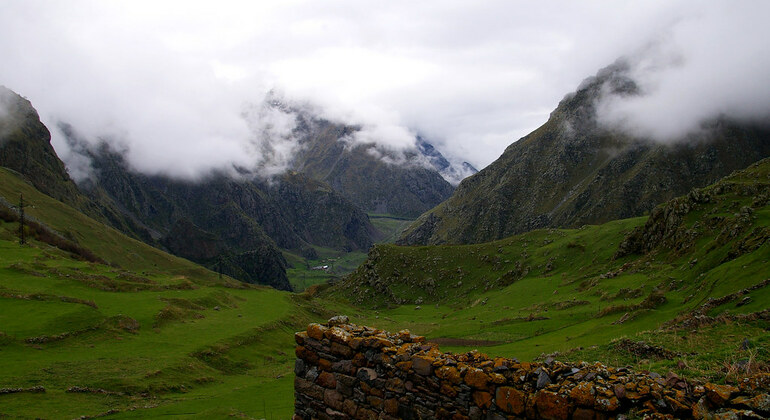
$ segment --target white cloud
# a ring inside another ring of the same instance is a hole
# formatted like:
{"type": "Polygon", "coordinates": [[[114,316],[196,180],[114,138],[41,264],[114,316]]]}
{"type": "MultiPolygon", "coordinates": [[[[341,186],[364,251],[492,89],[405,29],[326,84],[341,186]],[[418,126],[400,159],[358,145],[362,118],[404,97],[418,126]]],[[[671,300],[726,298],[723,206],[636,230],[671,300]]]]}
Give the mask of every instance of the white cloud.
{"type": "Polygon", "coordinates": [[[732,3],[707,3],[695,14],[681,20],[657,40],[630,57],[630,76],[639,85],[641,96],[607,96],[599,106],[600,120],[607,124],[623,127],[643,136],[662,141],[672,141],[701,129],[701,124],[715,117],[724,116],[741,120],[770,122],[770,44],[766,41],[770,34],[764,21],[770,13],[770,2],[741,2],[741,8],[732,3]]]}
{"type": "MultiPolygon", "coordinates": [[[[770,37],[762,18],[768,15],[765,1],[668,1],[626,2],[610,1],[462,1],[392,2],[326,1],[85,1],[5,0],[0,18],[0,82],[31,99],[50,128],[58,119],[69,122],[88,138],[118,137],[128,145],[130,163],[139,170],[191,177],[211,169],[233,166],[266,167],[263,148],[255,146],[255,124],[240,117],[245,105],[260,102],[268,90],[278,88],[290,99],[317,103],[327,117],[360,125],[359,140],[375,140],[387,148],[401,148],[418,131],[450,158],[466,160],[480,168],[494,160],[508,145],[543,123],[561,98],[599,68],[656,40],[663,50],[680,55],[683,63],[644,73],[644,86],[658,98],[618,105],[615,119],[638,113],[648,120],[631,121],[635,125],[667,127],[656,122],[672,114],[659,105],[669,103],[674,111],[699,117],[691,103],[712,103],[709,112],[727,109],[747,116],[766,104],[769,55],[763,42],[770,37]],[[723,65],[714,66],[716,57],[724,57],[723,65]]],[[[289,137],[279,137],[271,154],[277,169],[294,148],[289,137]]],[[[61,155],[67,155],[66,144],[55,131],[53,143],[61,155]]]]}

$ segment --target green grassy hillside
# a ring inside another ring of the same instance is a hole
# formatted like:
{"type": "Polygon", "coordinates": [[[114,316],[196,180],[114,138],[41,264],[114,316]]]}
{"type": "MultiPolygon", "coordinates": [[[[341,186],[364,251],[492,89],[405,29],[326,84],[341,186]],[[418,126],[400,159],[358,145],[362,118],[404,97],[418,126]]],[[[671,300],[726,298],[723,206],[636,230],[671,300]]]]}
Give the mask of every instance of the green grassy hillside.
{"type": "Polygon", "coordinates": [[[293,363],[293,332],[331,315],[334,305],[320,306],[297,295],[235,281],[131,239],[82,215],[70,207],[39,192],[9,171],[0,169],[0,194],[6,202],[12,202],[21,192],[30,206],[26,212],[47,235],[41,235],[28,227],[28,245],[18,244],[18,222],[6,208],[0,221],[0,390],[0,417],[47,418],[68,418],[113,413],[112,417],[196,416],[201,418],[224,417],[232,414],[263,418],[287,418],[293,411],[292,373],[293,363]],[[106,263],[88,261],[71,249],[88,250],[106,263]]]}
{"type": "Polygon", "coordinates": [[[640,336],[692,356],[683,357],[685,366],[700,366],[692,372],[717,379],[723,367],[732,364],[729,359],[749,359],[748,349],[739,355],[742,340],[747,338],[756,366],[766,366],[770,352],[766,329],[770,327],[767,317],[754,314],[770,309],[770,263],[770,161],[766,160],[719,182],[658,207],[649,218],[628,219],[570,230],[539,230],[486,244],[457,246],[403,247],[379,244],[370,253],[368,259],[354,274],[324,292],[326,296],[348,300],[375,312],[364,321],[388,329],[408,328],[446,345],[442,349],[462,351],[477,347],[490,354],[531,359],[545,353],[572,351],[566,357],[606,358],[624,362],[647,362],[688,372],[671,359],[632,358],[615,351],[614,339],[640,336]],[[689,344],[665,342],[685,330],[673,326],[663,333],[655,329],[677,317],[681,325],[699,315],[719,317],[710,328],[686,330],[698,337],[689,344]],[[728,338],[719,332],[725,322],[734,323],[734,333],[728,338]],[[705,342],[712,343],[713,352],[697,347],[705,342]],[[705,313],[699,308],[708,303],[705,313]]]}

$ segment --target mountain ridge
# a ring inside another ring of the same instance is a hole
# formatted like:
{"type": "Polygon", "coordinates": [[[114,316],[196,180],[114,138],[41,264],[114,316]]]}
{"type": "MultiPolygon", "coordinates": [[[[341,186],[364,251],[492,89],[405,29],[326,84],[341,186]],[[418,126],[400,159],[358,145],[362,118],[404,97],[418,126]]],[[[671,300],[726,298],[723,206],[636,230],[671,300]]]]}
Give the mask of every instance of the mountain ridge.
{"type": "Polygon", "coordinates": [[[478,173],[462,181],[451,198],[423,215],[403,233],[397,243],[406,245],[480,243],[543,227],[575,227],[642,215],[658,204],[697,187],[707,185],[770,154],[770,127],[720,119],[708,122],[706,135],[694,134],[669,144],[658,143],[604,127],[597,120],[596,104],[605,93],[627,96],[640,94],[637,85],[628,75],[628,66],[621,61],[602,70],[582,83],[577,91],[564,97],[544,125],[506,148],[501,157],[478,173]]]}

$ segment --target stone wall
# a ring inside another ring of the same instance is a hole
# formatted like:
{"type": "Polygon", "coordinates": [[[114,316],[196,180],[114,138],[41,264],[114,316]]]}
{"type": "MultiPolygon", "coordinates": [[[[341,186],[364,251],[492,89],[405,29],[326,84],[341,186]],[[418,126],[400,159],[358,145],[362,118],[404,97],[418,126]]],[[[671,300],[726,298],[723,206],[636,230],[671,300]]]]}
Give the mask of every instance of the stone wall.
{"type": "Polygon", "coordinates": [[[744,380],[738,386],[691,383],[673,374],[663,377],[654,373],[642,373],[623,368],[611,368],[598,363],[568,364],[549,359],[542,363],[521,362],[515,359],[492,358],[475,351],[458,355],[440,352],[437,346],[405,330],[395,334],[367,327],[349,324],[346,317],[334,317],[326,325],[310,324],[305,332],[296,333],[295,419],[433,419],[509,419],[514,418],[565,419],[656,418],[766,418],[770,413],[770,374],[744,380]]]}

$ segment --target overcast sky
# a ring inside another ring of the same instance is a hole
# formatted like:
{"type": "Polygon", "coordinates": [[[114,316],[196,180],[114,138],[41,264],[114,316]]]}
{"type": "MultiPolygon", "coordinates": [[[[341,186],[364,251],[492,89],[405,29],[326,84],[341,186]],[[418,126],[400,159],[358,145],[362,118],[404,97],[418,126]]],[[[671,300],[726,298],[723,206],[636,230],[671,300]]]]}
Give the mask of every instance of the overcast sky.
{"type": "MultiPolygon", "coordinates": [[[[314,103],[330,118],[364,125],[367,139],[399,147],[409,143],[416,132],[422,134],[448,156],[470,162],[481,169],[499,156],[505,147],[546,121],[559,100],[586,78],[624,54],[638,57],[633,71],[647,96],[605,107],[605,119],[660,139],[688,131],[705,117],[721,113],[752,119],[764,119],[770,109],[770,28],[765,22],[770,13],[769,1],[449,1],[136,1],[67,1],[3,0],[0,12],[0,83],[29,98],[53,133],[56,151],[66,158],[69,152],[54,123],[65,120],[90,140],[102,136],[120,140],[136,169],[185,175],[234,163],[247,166],[260,158],[261,149],[254,146],[254,122],[245,121],[241,114],[268,115],[249,111],[248,103],[259,103],[270,88],[290,99],[314,103]]],[[[291,128],[279,117],[281,128],[291,128]]]]}

